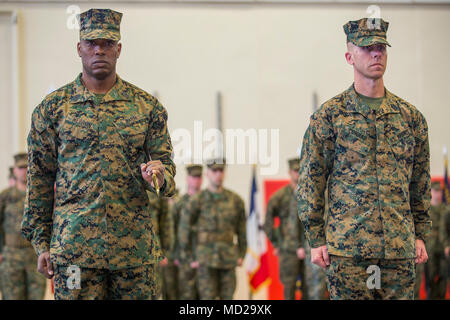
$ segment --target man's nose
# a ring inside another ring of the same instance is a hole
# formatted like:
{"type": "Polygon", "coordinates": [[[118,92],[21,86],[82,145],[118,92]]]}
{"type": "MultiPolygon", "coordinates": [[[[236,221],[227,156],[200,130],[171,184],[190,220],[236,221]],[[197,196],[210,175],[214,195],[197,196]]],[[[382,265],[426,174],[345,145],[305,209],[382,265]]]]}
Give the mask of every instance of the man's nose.
{"type": "Polygon", "coordinates": [[[95,48],[95,54],[98,55],[103,55],[105,54],[103,46],[99,45],[96,45],[95,48]]]}

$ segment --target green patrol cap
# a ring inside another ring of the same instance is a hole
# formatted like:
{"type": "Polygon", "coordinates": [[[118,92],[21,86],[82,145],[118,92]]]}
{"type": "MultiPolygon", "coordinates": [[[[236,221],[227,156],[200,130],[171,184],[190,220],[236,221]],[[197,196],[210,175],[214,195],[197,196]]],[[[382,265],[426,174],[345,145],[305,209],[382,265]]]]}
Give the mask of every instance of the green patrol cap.
{"type": "Polygon", "coordinates": [[[14,154],[14,159],[15,163],[14,166],[16,167],[23,168],[28,166],[28,157],[27,153],[19,153],[15,155],[14,154]]]}
{"type": "Polygon", "coordinates": [[[357,46],[362,47],[370,46],[374,44],[385,44],[391,46],[386,39],[386,33],[388,29],[389,23],[380,18],[364,18],[354,21],[349,21],[343,26],[345,34],[347,35],[347,42],[351,42],[357,46]]]}
{"type": "Polygon", "coordinates": [[[291,170],[299,171],[300,167],[300,158],[296,157],[297,158],[293,158],[288,160],[289,168],[291,170]]]}
{"type": "Polygon", "coordinates": [[[202,171],[203,167],[202,165],[198,165],[195,164],[191,165],[187,165],[186,168],[187,172],[189,176],[193,176],[198,177],[202,176],[202,171]]]}
{"type": "Polygon", "coordinates": [[[226,162],[225,158],[218,158],[214,159],[210,159],[206,161],[206,164],[208,169],[221,169],[223,170],[225,168],[226,162]]]}
{"type": "Polygon", "coordinates": [[[109,40],[117,41],[121,39],[120,34],[120,22],[123,14],[109,9],[91,9],[85,12],[84,12],[79,15],[80,34],[80,40],[108,39],[109,40]]]}
{"type": "Polygon", "coordinates": [[[433,181],[431,184],[431,189],[438,190],[442,190],[441,183],[438,181],[433,181]]]}

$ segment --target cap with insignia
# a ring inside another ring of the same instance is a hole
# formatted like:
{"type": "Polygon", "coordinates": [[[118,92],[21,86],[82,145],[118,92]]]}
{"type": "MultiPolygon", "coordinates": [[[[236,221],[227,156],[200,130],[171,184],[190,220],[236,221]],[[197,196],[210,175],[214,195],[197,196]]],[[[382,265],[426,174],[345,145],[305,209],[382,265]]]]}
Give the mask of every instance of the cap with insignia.
{"type": "Polygon", "coordinates": [[[27,153],[19,153],[15,155],[14,156],[14,162],[15,160],[14,166],[17,167],[22,168],[26,168],[28,165],[28,157],[27,153]]]}
{"type": "Polygon", "coordinates": [[[108,39],[109,40],[117,41],[121,39],[120,34],[120,22],[123,14],[109,9],[91,9],[84,12],[79,15],[80,35],[80,40],[108,39]]]}
{"type": "Polygon", "coordinates": [[[431,189],[438,190],[442,190],[441,185],[442,184],[438,181],[433,181],[431,184],[431,189]]]}
{"type": "Polygon", "coordinates": [[[387,32],[389,23],[380,18],[364,18],[362,19],[348,22],[343,26],[345,34],[347,35],[347,42],[351,42],[357,46],[362,47],[370,46],[376,44],[385,44],[391,46],[386,39],[386,32],[387,32]]]}
{"type": "Polygon", "coordinates": [[[198,177],[202,176],[202,171],[203,167],[202,165],[198,165],[195,164],[191,165],[187,165],[186,167],[187,173],[189,176],[193,176],[198,177]]]}
{"type": "Polygon", "coordinates": [[[210,169],[214,169],[212,170],[218,169],[222,169],[222,171],[225,167],[226,161],[224,158],[217,158],[215,159],[210,159],[206,161],[207,168],[210,169]]]}
{"type": "Polygon", "coordinates": [[[300,158],[296,157],[297,158],[292,158],[288,160],[289,168],[290,170],[299,171],[300,167],[300,158]]]}

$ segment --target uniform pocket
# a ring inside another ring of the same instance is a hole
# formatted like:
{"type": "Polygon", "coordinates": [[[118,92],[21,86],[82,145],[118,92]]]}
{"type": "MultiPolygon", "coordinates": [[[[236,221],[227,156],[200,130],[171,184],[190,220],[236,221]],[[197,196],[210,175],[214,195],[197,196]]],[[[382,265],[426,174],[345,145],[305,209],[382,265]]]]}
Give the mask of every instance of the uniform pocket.
{"type": "Polygon", "coordinates": [[[410,131],[406,129],[402,131],[397,134],[393,134],[388,138],[388,142],[390,146],[396,161],[400,164],[404,166],[412,162],[413,155],[414,153],[415,141],[410,131]]]}
{"type": "Polygon", "coordinates": [[[98,135],[98,131],[97,118],[91,117],[87,114],[78,110],[75,110],[68,113],[58,133],[59,137],[66,149],[70,149],[81,146],[85,145],[89,145],[92,141],[96,140],[98,135]]]}
{"type": "Polygon", "coordinates": [[[135,149],[138,149],[143,147],[148,127],[148,120],[146,117],[134,116],[126,119],[122,119],[114,123],[120,135],[126,144],[126,145],[135,149]]]}
{"type": "Polygon", "coordinates": [[[346,128],[336,139],[336,158],[335,167],[337,170],[336,175],[338,175],[348,182],[352,183],[358,180],[368,159],[369,151],[370,151],[369,138],[368,134],[364,132],[356,132],[356,130],[346,128]]]}

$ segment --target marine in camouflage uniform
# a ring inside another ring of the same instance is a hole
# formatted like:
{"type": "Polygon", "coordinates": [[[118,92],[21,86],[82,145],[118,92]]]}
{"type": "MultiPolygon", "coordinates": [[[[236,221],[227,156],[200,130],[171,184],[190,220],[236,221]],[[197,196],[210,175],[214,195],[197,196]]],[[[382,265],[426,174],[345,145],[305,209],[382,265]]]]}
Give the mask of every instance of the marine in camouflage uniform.
{"type": "Polygon", "coordinates": [[[162,271],[163,289],[163,298],[167,300],[179,300],[178,275],[178,267],[174,261],[174,256],[176,233],[175,222],[174,218],[172,214],[172,208],[174,204],[178,198],[178,190],[177,188],[173,197],[167,198],[169,219],[172,221],[171,224],[172,225],[171,230],[172,234],[171,238],[172,244],[171,249],[165,252],[165,259],[160,262],[160,267],[162,271]]]}
{"type": "Polygon", "coordinates": [[[80,14],[80,40],[78,52],[82,59],[83,71],[75,80],[50,94],[36,107],[32,115],[32,123],[28,138],[28,152],[29,156],[27,198],[22,226],[22,234],[31,241],[38,255],[38,267],[46,277],[52,278],[51,266],[55,268],[55,299],[149,299],[155,295],[156,268],[162,256],[146,190],[154,191],[151,177],[155,173],[160,187],[160,196],[170,197],[175,192],[175,165],[171,159],[172,147],[167,124],[167,111],[153,96],[120,78],[115,71],[116,62],[122,47],[120,43],[120,23],[122,14],[108,9],[92,9],[80,14]],[[69,269],[70,264],[79,267],[79,278],[77,270],[69,269]],[[50,255],[51,264],[48,260],[48,251],[50,255]]]}
{"type": "MultiPolygon", "coordinates": [[[[15,186],[15,179],[13,171],[13,167],[9,167],[8,185],[10,189],[11,188],[15,186]]],[[[2,288],[2,275],[1,277],[2,271],[2,265],[0,260],[0,297],[3,297],[2,292],[3,292],[2,288]]],[[[4,241],[3,237],[0,237],[0,249],[4,247],[4,241]]],[[[0,250],[0,257],[2,252],[1,249],[0,250]]]]}
{"type": "Polygon", "coordinates": [[[429,258],[425,266],[416,272],[417,279],[416,280],[416,298],[419,292],[422,278],[424,273],[426,280],[425,280],[427,291],[427,298],[433,300],[445,298],[446,288],[447,272],[445,254],[446,231],[445,220],[450,211],[450,207],[442,202],[442,190],[440,182],[432,182],[432,197],[430,213],[432,224],[432,228],[431,235],[427,241],[426,245],[429,258]]]}
{"type": "Polygon", "coordinates": [[[209,182],[208,188],[194,195],[182,212],[179,231],[180,252],[183,260],[198,263],[197,277],[200,300],[210,300],[218,298],[224,300],[231,300],[236,287],[236,278],[235,269],[236,265],[241,265],[246,252],[246,217],[244,203],[240,196],[222,186],[224,176],[225,162],[222,158],[207,162],[207,175],[209,182]],[[237,244],[234,240],[237,235],[237,244]]]}
{"type": "MultiPolygon", "coordinates": [[[[181,258],[180,249],[181,245],[179,239],[179,230],[182,228],[188,226],[181,226],[180,222],[182,221],[181,216],[184,209],[191,198],[200,191],[202,183],[202,173],[203,169],[202,165],[196,165],[194,164],[186,166],[187,174],[187,193],[182,196],[174,205],[171,210],[174,221],[176,233],[175,242],[174,261],[176,261],[178,265],[178,291],[179,295],[178,299],[183,300],[195,300],[199,299],[199,295],[197,283],[197,272],[196,268],[192,268],[189,261],[181,258]]],[[[185,218],[184,222],[188,222],[185,218]]]]}
{"type": "Polygon", "coordinates": [[[171,300],[176,299],[173,295],[174,293],[172,289],[174,279],[167,279],[166,270],[168,266],[168,257],[172,254],[174,247],[174,223],[169,211],[168,199],[163,197],[159,197],[154,193],[147,191],[149,199],[152,219],[154,221],[154,225],[156,237],[155,241],[158,241],[162,251],[163,260],[161,260],[157,269],[158,273],[158,280],[157,278],[158,288],[155,298],[161,298],[166,300],[170,299],[171,300]]]}
{"type": "Polygon", "coordinates": [[[39,300],[44,298],[46,279],[40,274],[36,270],[37,257],[30,242],[23,238],[21,234],[21,224],[24,211],[26,180],[27,153],[20,153],[14,156],[16,170],[22,170],[21,175],[15,178],[24,181],[19,181],[13,186],[0,193],[0,241],[1,271],[0,275],[2,283],[2,298],[5,300],[39,300]]]}
{"type": "Polygon", "coordinates": [[[430,198],[430,172],[428,131],[425,118],[415,107],[385,89],[382,79],[385,68],[388,23],[381,19],[361,19],[344,25],[349,50],[346,54],[347,63],[354,65],[355,83],[347,90],[324,103],[312,116],[303,141],[298,189],[298,202],[299,216],[305,228],[305,233],[312,249],[313,260],[324,267],[329,263],[327,270],[327,283],[331,299],[414,299],[415,262],[424,263],[427,257],[424,242],[431,230],[431,222],[429,214],[430,198]],[[370,265],[378,265],[381,275],[381,288],[369,289],[367,282],[373,278],[365,272],[370,265]],[[324,219],[324,189],[328,187],[328,199],[329,209],[326,225],[324,219]],[[375,86],[365,90],[366,97],[356,91],[355,87],[362,88],[369,82],[375,86]],[[377,95],[384,91],[383,97],[377,95]]]}
{"type": "Polygon", "coordinates": [[[15,186],[16,183],[13,171],[14,168],[13,167],[9,167],[9,172],[8,183],[9,187],[11,187],[15,186]]]}
{"type": "Polygon", "coordinates": [[[280,279],[283,284],[284,290],[284,298],[287,300],[295,300],[296,281],[300,275],[302,282],[301,289],[303,293],[303,298],[307,297],[304,260],[305,256],[303,227],[298,218],[294,184],[298,181],[299,161],[298,157],[288,161],[291,180],[289,184],[283,187],[272,195],[268,202],[266,216],[264,225],[264,229],[268,237],[277,251],[279,256],[280,272],[280,279]],[[274,228],[274,218],[279,218],[280,223],[279,227],[274,228]]]}

